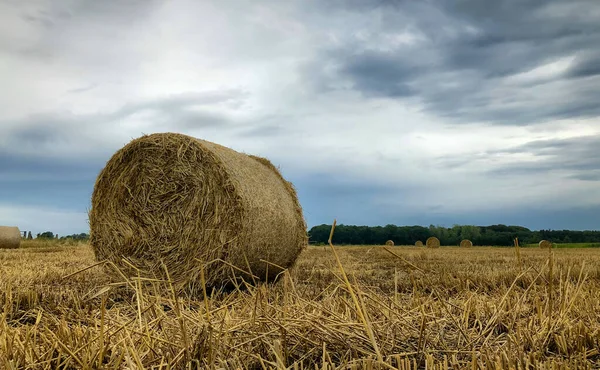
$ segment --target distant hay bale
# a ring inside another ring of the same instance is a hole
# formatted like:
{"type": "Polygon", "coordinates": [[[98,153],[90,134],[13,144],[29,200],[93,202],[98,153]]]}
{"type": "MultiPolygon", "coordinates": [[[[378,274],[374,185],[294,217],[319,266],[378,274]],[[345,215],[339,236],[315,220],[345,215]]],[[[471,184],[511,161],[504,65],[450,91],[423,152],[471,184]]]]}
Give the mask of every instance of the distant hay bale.
{"type": "Polygon", "coordinates": [[[439,248],[440,246],[440,242],[438,238],[434,237],[429,237],[426,241],[426,247],[429,248],[439,248]]]}
{"type": "Polygon", "coordinates": [[[387,246],[394,246],[395,244],[393,240],[387,240],[385,244],[387,246]]]}
{"type": "Polygon", "coordinates": [[[422,241],[418,240],[415,244],[416,247],[423,247],[424,245],[422,241]]]}
{"type": "Polygon", "coordinates": [[[465,248],[469,248],[473,246],[473,244],[470,240],[466,239],[465,239],[460,242],[460,247],[465,248]]]}
{"type": "Polygon", "coordinates": [[[20,247],[21,239],[21,233],[18,227],[0,226],[0,249],[15,249],[20,247]]]}
{"type": "Polygon", "coordinates": [[[546,249],[552,248],[552,243],[546,240],[541,240],[539,243],[539,248],[546,249]]]}
{"type": "Polygon", "coordinates": [[[249,270],[260,280],[272,280],[284,269],[292,266],[307,243],[306,223],[294,188],[267,159],[243,154],[214,143],[179,134],[163,133],[144,136],[134,140],[115,153],[98,176],[92,196],[92,207],[89,215],[91,236],[90,241],[97,259],[111,261],[128,274],[135,276],[139,273],[148,277],[165,277],[163,263],[176,287],[199,287],[203,268],[207,286],[227,285],[231,277],[243,277],[248,281],[252,277],[244,272],[249,270]],[[130,268],[123,258],[133,265],[137,269],[130,268]]]}

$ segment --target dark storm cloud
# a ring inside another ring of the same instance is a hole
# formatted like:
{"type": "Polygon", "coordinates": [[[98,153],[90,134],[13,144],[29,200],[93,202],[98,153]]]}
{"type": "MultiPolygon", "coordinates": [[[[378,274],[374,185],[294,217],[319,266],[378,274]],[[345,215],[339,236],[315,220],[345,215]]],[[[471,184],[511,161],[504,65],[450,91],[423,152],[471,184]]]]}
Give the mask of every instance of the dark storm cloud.
{"type": "Polygon", "coordinates": [[[338,81],[348,80],[354,89],[369,97],[387,97],[395,100],[417,95],[427,111],[461,122],[486,121],[498,124],[521,125],[552,119],[595,116],[600,114],[600,54],[595,50],[600,43],[600,4],[595,0],[567,2],[557,0],[549,1],[518,1],[508,0],[489,2],[472,0],[456,1],[411,2],[407,1],[355,1],[328,8],[341,17],[349,13],[367,20],[377,20],[378,30],[370,29],[371,37],[359,37],[354,30],[348,30],[353,37],[342,37],[343,41],[322,54],[320,64],[324,66],[337,66],[333,72],[314,74],[331,80],[320,85],[331,87],[338,81]],[[566,58],[574,58],[566,70],[547,75],[539,74],[521,80],[513,78],[540,67],[566,58]],[[381,46],[378,37],[398,35],[408,31],[418,36],[417,41],[406,44],[381,46]],[[559,91],[552,91],[551,83],[561,83],[559,91]]]}

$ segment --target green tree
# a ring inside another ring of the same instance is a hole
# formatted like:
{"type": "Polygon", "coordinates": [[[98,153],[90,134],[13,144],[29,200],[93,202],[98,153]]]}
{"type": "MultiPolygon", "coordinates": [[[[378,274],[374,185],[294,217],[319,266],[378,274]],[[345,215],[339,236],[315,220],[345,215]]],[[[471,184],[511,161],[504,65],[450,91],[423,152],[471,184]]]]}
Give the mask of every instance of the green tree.
{"type": "Polygon", "coordinates": [[[37,238],[46,239],[53,239],[54,237],[54,233],[50,231],[47,231],[40,234],[38,234],[37,238]]]}

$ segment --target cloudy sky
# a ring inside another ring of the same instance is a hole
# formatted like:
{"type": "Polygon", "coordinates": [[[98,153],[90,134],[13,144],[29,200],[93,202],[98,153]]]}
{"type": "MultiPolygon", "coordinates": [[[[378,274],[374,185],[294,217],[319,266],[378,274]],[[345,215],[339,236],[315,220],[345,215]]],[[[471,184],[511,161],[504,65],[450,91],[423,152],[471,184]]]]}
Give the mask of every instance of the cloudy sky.
{"type": "Polygon", "coordinates": [[[600,229],[600,5],[599,1],[527,0],[477,1],[307,0],[285,1],[82,0],[42,1],[0,0],[0,224],[17,225],[23,230],[65,233],[88,232],[87,213],[95,178],[112,154],[132,139],[153,132],[181,132],[271,159],[297,187],[309,226],[332,222],[375,225],[519,224],[532,228],[600,229]]]}

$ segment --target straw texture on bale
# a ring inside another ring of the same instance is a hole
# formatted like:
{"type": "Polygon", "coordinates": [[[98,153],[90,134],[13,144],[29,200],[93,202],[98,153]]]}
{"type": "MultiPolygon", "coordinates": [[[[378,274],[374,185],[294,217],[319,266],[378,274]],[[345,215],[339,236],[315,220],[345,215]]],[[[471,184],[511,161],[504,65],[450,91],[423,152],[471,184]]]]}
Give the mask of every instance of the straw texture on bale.
{"type": "Polygon", "coordinates": [[[460,242],[460,247],[467,248],[469,248],[473,246],[473,244],[470,240],[466,239],[465,239],[460,242]]]}
{"type": "Polygon", "coordinates": [[[165,266],[173,283],[199,287],[203,274],[207,285],[212,286],[227,284],[232,277],[243,277],[248,281],[252,278],[247,271],[262,280],[272,280],[284,269],[292,266],[307,243],[306,225],[294,188],[267,159],[243,154],[214,143],[179,134],[163,133],[147,135],[132,141],[113,155],[99,175],[94,188],[90,213],[90,241],[97,259],[111,261],[128,274],[152,277],[166,277],[165,266]]]}
{"type": "Polygon", "coordinates": [[[434,237],[429,237],[426,241],[426,247],[429,248],[439,248],[440,246],[440,242],[438,238],[434,237]]]}
{"type": "Polygon", "coordinates": [[[385,244],[387,246],[394,246],[395,244],[393,240],[387,240],[385,244]]]}
{"type": "Polygon", "coordinates": [[[546,240],[541,240],[539,243],[539,248],[546,249],[552,248],[552,243],[546,240]]]}
{"type": "Polygon", "coordinates": [[[418,240],[415,244],[416,247],[422,247],[424,246],[423,242],[419,240],[419,242],[418,240]]]}
{"type": "Polygon", "coordinates": [[[0,226],[0,249],[12,249],[19,248],[21,241],[21,233],[18,227],[0,226]]]}

